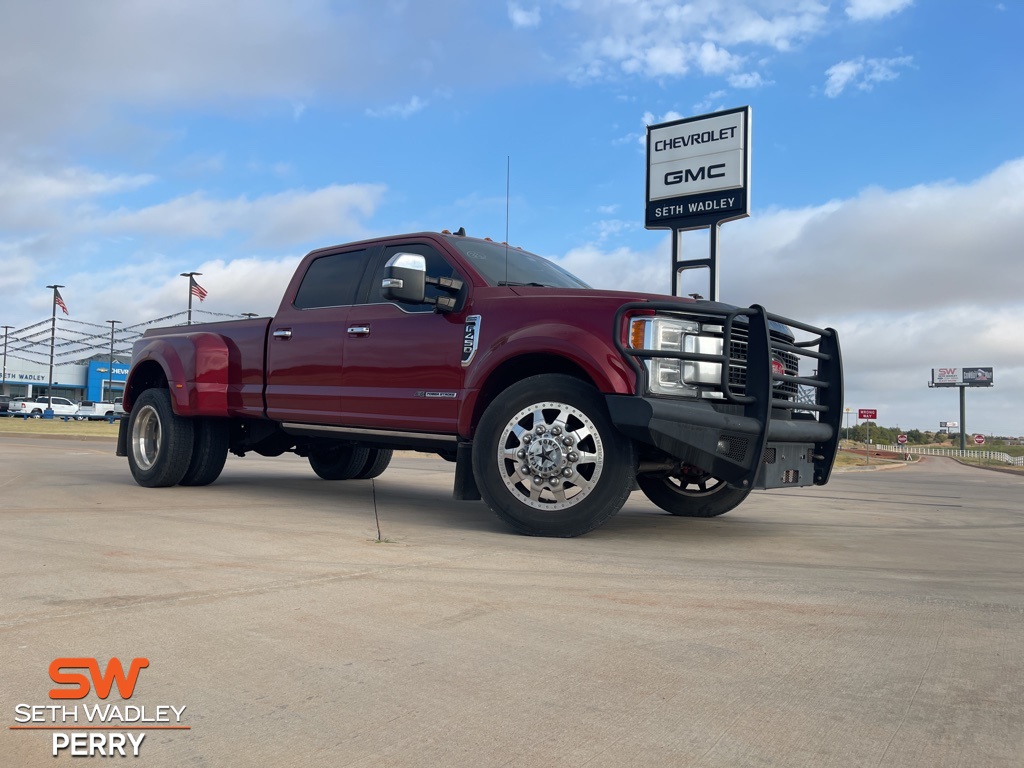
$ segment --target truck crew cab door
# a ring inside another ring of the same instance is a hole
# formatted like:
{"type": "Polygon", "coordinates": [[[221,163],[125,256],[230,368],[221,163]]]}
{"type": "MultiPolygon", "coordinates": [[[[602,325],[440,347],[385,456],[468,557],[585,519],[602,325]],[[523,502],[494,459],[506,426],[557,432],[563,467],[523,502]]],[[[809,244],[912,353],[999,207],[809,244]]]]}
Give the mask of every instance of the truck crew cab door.
{"type": "Polygon", "coordinates": [[[377,248],[328,251],[310,263],[293,296],[286,297],[271,324],[267,341],[266,402],[268,417],[284,422],[336,425],[345,423],[342,417],[342,377],[348,317],[357,296],[365,293],[368,267],[373,264],[377,248]]]}
{"type": "MultiPolygon", "coordinates": [[[[435,313],[433,305],[415,305],[396,302],[384,298],[381,287],[387,260],[399,253],[411,253],[425,256],[428,276],[466,278],[457,273],[449,259],[432,243],[414,242],[386,246],[376,260],[364,303],[351,307],[348,315],[344,368],[342,373],[343,423],[367,428],[455,435],[464,376],[461,361],[466,311],[468,285],[464,285],[455,312],[435,313]]],[[[428,285],[427,296],[438,296],[437,288],[428,285]]]]}

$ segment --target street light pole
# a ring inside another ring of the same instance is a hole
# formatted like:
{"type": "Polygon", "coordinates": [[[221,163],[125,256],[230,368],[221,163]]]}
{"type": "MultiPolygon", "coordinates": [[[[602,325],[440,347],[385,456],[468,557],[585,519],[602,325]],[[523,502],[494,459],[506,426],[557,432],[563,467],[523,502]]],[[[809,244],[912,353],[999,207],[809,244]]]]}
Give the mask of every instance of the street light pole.
{"type": "Polygon", "coordinates": [[[192,311],[192,301],[193,295],[192,288],[194,281],[194,276],[201,275],[202,273],[191,271],[193,272],[180,273],[180,276],[188,278],[188,300],[187,325],[191,325],[192,311]]]}
{"type": "Polygon", "coordinates": [[[0,380],[0,389],[6,392],[6,366],[8,343],[8,331],[15,326],[7,325],[3,325],[4,333],[3,364],[2,380],[0,380]]]}
{"type": "Polygon", "coordinates": [[[65,285],[47,285],[46,287],[53,290],[53,294],[51,312],[51,332],[50,347],[47,404],[49,409],[52,413],[53,362],[54,358],[55,335],[56,323],[56,313],[58,290],[65,285]]]}
{"type": "MultiPolygon", "coordinates": [[[[111,326],[110,344],[109,355],[108,380],[107,392],[108,396],[112,399],[108,402],[113,402],[112,393],[112,380],[113,372],[114,350],[114,339],[115,325],[122,322],[118,320],[109,320],[107,321],[111,326]]],[[[100,400],[103,400],[102,395],[100,400]]]]}

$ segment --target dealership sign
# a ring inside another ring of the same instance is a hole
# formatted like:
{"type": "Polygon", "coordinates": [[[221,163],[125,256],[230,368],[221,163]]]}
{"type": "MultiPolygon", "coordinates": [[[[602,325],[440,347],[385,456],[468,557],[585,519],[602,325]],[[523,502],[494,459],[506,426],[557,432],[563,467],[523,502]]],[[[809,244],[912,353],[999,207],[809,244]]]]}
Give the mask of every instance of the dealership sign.
{"type": "Polygon", "coordinates": [[[931,387],[989,387],[994,385],[993,367],[972,367],[964,368],[947,367],[932,369],[931,387]]]}
{"type": "Polygon", "coordinates": [[[720,222],[749,215],[750,143],[750,106],[649,126],[647,132],[647,196],[645,222],[647,228],[685,229],[707,227],[720,222]]]}

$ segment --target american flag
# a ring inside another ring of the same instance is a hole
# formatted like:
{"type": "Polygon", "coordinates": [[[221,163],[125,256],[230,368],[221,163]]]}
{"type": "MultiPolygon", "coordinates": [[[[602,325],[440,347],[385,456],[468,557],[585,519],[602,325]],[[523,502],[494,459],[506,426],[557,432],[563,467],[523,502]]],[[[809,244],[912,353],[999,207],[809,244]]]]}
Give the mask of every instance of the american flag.
{"type": "Polygon", "coordinates": [[[69,312],[65,303],[62,297],[57,289],[54,289],[55,295],[54,294],[55,305],[61,308],[65,315],[69,315],[69,312]]]}
{"type": "Polygon", "coordinates": [[[202,302],[207,297],[207,291],[196,282],[194,278],[190,276],[190,293],[202,302]]]}

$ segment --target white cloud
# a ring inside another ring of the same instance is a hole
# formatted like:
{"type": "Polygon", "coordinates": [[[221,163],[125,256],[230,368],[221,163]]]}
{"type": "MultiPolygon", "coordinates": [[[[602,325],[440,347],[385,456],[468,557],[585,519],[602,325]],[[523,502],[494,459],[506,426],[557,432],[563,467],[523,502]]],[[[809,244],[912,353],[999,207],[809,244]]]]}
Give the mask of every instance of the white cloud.
{"type": "Polygon", "coordinates": [[[751,72],[747,73],[740,73],[731,75],[726,79],[731,87],[739,89],[753,89],[773,84],[773,81],[765,80],[759,72],[751,72]]]}
{"type": "Polygon", "coordinates": [[[853,20],[859,21],[880,19],[899,12],[910,6],[914,0],[849,0],[845,9],[846,14],[853,20]]]}
{"type": "Polygon", "coordinates": [[[408,102],[388,106],[378,110],[367,109],[366,114],[371,117],[381,118],[396,117],[404,119],[409,117],[425,108],[429,102],[421,99],[417,96],[412,96],[408,102]]]}
{"type": "Polygon", "coordinates": [[[798,3],[777,3],[770,0],[738,0],[729,3],[708,1],[682,4],[668,0],[594,0],[586,3],[566,3],[589,31],[576,50],[577,60],[574,75],[580,79],[599,79],[619,73],[652,77],[682,77],[694,69],[708,75],[723,75],[737,71],[752,51],[765,48],[775,51],[786,51],[824,32],[828,16],[828,3],[806,0],[798,3]]]}
{"type": "Polygon", "coordinates": [[[851,84],[860,90],[871,91],[876,83],[894,80],[899,77],[898,69],[913,65],[913,56],[903,56],[894,58],[880,59],[860,57],[856,59],[840,62],[829,68],[826,72],[825,95],[831,98],[838,97],[851,84]]]}
{"type": "MultiPolygon", "coordinates": [[[[367,99],[392,99],[397,93],[462,84],[497,84],[531,78],[550,79],[558,75],[538,53],[537,42],[489,15],[469,11],[467,0],[440,0],[430,3],[336,3],[331,0],[296,0],[288,3],[254,0],[243,5],[180,0],[170,4],[99,0],[87,4],[71,3],[56,14],[44,3],[0,3],[0,47],[4,52],[4,67],[0,68],[0,101],[19,108],[6,111],[0,126],[0,147],[57,135],[99,141],[130,120],[141,122],[154,113],[180,108],[234,115],[257,105],[299,121],[320,104],[364,104],[367,99]],[[387,30],[387,43],[382,45],[381,30],[387,30]]],[[[532,11],[526,9],[521,19],[530,21],[532,11]]]]}
{"type": "Polygon", "coordinates": [[[263,246],[279,246],[305,242],[325,237],[344,239],[354,239],[367,233],[362,222],[374,213],[386,189],[382,184],[333,185],[313,191],[293,190],[253,199],[242,197],[229,200],[212,199],[200,192],[134,211],[125,210],[117,211],[84,225],[93,231],[111,234],[140,234],[179,238],[221,238],[231,234],[244,234],[250,243],[263,246]]]}
{"type": "Polygon", "coordinates": [[[76,166],[57,169],[36,169],[8,164],[0,164],[0,226],[13,230],[28,231],[49,225],[61,219],[68,207],[85,204],[98,197],[115,195],[140,189],[153,183],[156,178],[149,174],[111,175],[76,166]]]}
{"type": "Polygon", "coordinates": [[[825,94],[831,98],[839,96],[847,86],[857,78],[863,70],[864,66],[863,59],[839,62],[826,70],[826,79],[825,94]]]}
{"type": "Polygon", "coordinates": [[[655,114],[648,111],[644,113],[641,119],[644,125],[646,126],[664,123],[681,119],[685,116],[674,110],[669,110],[663,114],[660,118],[656,117],[655,114]]]}
{"type": "MultiPolygon", "coordinates": [[[[695,115],[703,114],[712,111],[717,111],[724,108],[722,104],[722,100],[728,93],[724,90],[717,90],[710,93],[701,101],[693,105],[692,113],[695,115]]],[[[737,77],[745,77],[742,75],[737,75],[737,77]]]]}
{"type": "Polygon", "coordinates": [[[510,20],[515,28],[526,28],[539,26],[541,22],[541,17],[540,8],[536,6],[528,9],[514,2],[508,2],[508,15],[510,20]]]}

